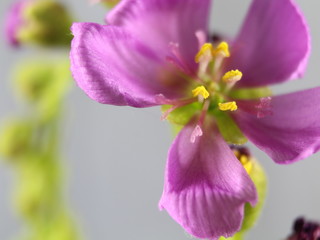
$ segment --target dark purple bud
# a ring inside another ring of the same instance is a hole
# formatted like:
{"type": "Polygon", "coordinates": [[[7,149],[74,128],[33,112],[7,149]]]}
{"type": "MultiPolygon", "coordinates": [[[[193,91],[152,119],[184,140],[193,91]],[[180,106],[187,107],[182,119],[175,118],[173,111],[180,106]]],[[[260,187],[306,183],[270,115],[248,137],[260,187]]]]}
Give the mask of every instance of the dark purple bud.
{"type": "Polygon", "coordinates": [[[296,219],[293,225],[293,229],[294,233],[287,238],[287,240],[320,240],[320,224],[316,222],[310,221],[305,221],[305,219],[301,217],[297,219],[296,219]]]}

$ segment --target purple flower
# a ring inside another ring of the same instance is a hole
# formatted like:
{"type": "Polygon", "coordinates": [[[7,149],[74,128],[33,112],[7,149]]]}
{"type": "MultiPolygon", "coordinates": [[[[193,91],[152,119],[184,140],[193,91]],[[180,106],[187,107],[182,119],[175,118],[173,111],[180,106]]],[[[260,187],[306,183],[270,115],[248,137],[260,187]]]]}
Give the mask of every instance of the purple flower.
{"type": "Polygon", "coordinates": [[[20,44],[19,39],[18,41],[17,33],[19,29],[23,24],[24,20],[23,19],[22,14],[23,9],[27,3],[27,1],[25,0],[21,0],[16,2],[11,6],[11,7],[7,13],[6,20],[5,31],[5,35],[7,39],[8,43],[9,43],[14,46],[19,46],[20,44]]]}
{"type": "Polygon", "coordinates": [[[264,151],[276,162],[282,164],[290,163],[306,157],[318,150],[320,141],[320,109],[316,104],[320,99],[320,87],[295,93],[272,97],[268,96],[267,85],[279,83],[303,76],[310,49],[309,33],[304,18],[292,0],[253,0],[251,7],[237,37],[232,41],[230,52],[226,42],[208,44],[208,19],[211,0],[123,0],[107,17],[108,25],[101,25],[93,23],[75,23],[72,27],[74,38],[71,51],[71,68],[74,78],[87,95],[100,103],[138,107],[146,107],[166,104],[171,106],[164,114],[163,118],[169,118],[179,110],[191,116],[174,141],[169,152],[165,180],[164,192],[159,204],[161,209],[166,209],[173,218],[184,227],[187,232],[199,238],[216,239],[220,236],[229,237],[239,230],[242,222],[244,205],[247,201],[253,205],[257,202],[256,189],[248,174],[227,144],[245,144],[246,137],[264,151]]]}
{"type": "Polygon", "coordinates": [[[5,25],[5,35],[9,44],[15,47],[26,44],[33,44],[45,46],[67,46],[69,47],[71,39],[69,32],[70,32],[70,27],[72,23],[71,17],[66,8],[61,4],[57,2],[49,0],[18,0],[12,4],[7,13],[5,25]]]}

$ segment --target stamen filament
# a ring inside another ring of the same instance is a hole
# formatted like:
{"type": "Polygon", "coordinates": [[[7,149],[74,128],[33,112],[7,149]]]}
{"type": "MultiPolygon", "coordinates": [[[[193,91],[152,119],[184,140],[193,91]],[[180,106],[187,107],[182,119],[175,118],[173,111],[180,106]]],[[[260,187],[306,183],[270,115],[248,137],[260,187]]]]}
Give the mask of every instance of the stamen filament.
{"type": "Polygon", "coordinates": [[[201,114],[199,120],[199,122],[198,122],[200,126],[202,126],[204,122],[204,120],[210,105],[210,101],[206,100],[204,103],[201,114]]]}
{"type": "Polygon", "coordinates": [[[181,100],[175,101],[171,101],[166,103],[173,106],[169,108],[169,109],[164,112],[163,113],[161,117],[161,120],[163,120],[167,119],[168,116],[171,112],[180,107],[182,107],[189,104],[196,102],[199,99],[195,98],[190,98],[181,100]]]}

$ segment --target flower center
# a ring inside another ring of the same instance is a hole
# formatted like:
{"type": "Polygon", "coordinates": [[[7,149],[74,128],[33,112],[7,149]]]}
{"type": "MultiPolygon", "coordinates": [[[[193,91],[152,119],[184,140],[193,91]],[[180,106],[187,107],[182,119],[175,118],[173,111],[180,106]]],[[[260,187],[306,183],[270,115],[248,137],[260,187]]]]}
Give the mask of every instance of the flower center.
{"type": "MultiPolygon", "coordinates": [[[[222,42],[215,47],[210,43],[204,43],[200,48],[194,59],[197,64],[198,62],[198,69],[197,74],[192,74],[190,68],[185,63],[179,51],[177,44],[171,44],[170,46],[174,57],[168,57],[168,60],[186,74],[189,79],[192,79],[190,86],[189,94],[191,95],[189,98],[175,101],[169,104],[172,106],[163,113],[162,119],[166,119],[171,113],[179,108],[182,109],[186,109],[183,107],[190,105],[195,106],[194,103],[196,103],[196,107],[200,108],[200,112],[196,126],[190,140],[194,142],[196,138],[202,135],[202,126],[204,122],[207,114],[209,111],[211,116],[217,112],[236,111],[238,107],[235,101],[229,101],[232,100],[228,97],[228,93],[237,81],[241,80],[243,74],[238,70],[231,70],[223,74],[221,69],[224,59],[230,56],[229,47],[226,42],[222,42]]],[[[186,112],[181,111],[183,115],[186,112]]]]}
{"type": "MultiPolygon", "coordinates": [[[[238,88],[233,88],[236,83],[241,80],[243,74],[239,70],[234,69],[224,72],[224,59],[230,57],[229,47],[226,42],[222,42],[214,47],[211,43],[203,43],[195,56],[194,61],[199,65],[196,73],[187,65],[179,51],[179,44],[169,44],[173,55],[166,59],[181,71],[183,75],[188,82],[189,86],[186,93],[189,97],[172,101],[168,100],[162,108],[163,112],[162,119],[167,119],[171,122],[177,125],[183,126],[189,123],[191,119],[197,120],[195,127],[190,139],[191,142],[195,142],[197,138],[203,135],[203,126],[207,117],[213,117],[224,139],[230,144],[244,144],[247,140],[229,114],[229,113],[238,110],[238,103],[243,111],[243,101],[237,100],[237,102],[233,99],[241,99],[241,94],[244,95],[238,88]]],[[[270,98],[258,98],[265,96],[259,92],[265,92],[266,88],[257,89],[243,90],[246,94],[252,96],[259,101],[252,106],[248,106],[248,110],[259,117],[263,117],[270,113],[270,98]],[[256,97],[253,93],[258,93],[256,97]]]]}
{"type": "Polygon", "coordinates": [[[223,111],[233,111],[237,110],[237,105],[235,101],[228,101],[227,94],[237,81],[241,80],[243,74],[238,70],[231,70],[221,75],[221,68],[224,58],[229,57],[230,55],[228,44],[225,42],[221,42],[216,48],[210,43],[204,43],[195,57],[195,62],[199,64],[198,73],[198,81],[196,81],[201,83],[200,87],[199,85],[192,90],[193,97],[198,97],[199,102],[203,102],[205,100],[210,102],[211,108],[213,104],[215,106],[220,110],[223,111]]]}

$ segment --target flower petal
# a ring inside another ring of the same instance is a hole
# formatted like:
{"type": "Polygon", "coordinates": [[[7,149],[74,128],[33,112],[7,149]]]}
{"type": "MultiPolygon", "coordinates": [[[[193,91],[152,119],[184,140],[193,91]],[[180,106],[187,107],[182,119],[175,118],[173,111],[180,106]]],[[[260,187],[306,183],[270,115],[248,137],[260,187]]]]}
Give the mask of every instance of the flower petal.
{"type": "Polygon", "coordinates": [[[259,119],[251,114],[238,109],[237,113],[234,113],[235,119],[239,126],[247,137],[262,150],[266,152],[274,161],[281,164],[285,164],[297,161],[305,158],[319,150],[320,146],[320,123],[319,119],[320,113],[320,107],[318,103],[320,102],[320,88],[315,88],[289,94],[273,97],[271,103],[271,107],[272,114],[259,119]]]}
{"type": "Polygon", "coordinates": [[[20,44],[17,38],[17,32],[19,28],[23,23],[22,14],[22,10],[27,2],[25,0],[21,0],[19,1],[14,3],[8,11],[7,13],[5,25],[5,30],[6,34],[5,35],[7,39],[8,43],[9,43],[13,46],[19,46],[20,44]]]}
{"type": "Polygon", "coordinates": [[[107,15],[107,23],[124,27],[139,37],[143,42],[152,44],[156,50],[165,54],[162,49],[168,49],[169,43],[177,43],[183,59],[191,69],[196,70],[197,66],[194,61],[194,57],[198,50],[198,41],[196,37],[196,31],[203,30],[206,34],[208,31],[208,25],[210,5],[211,0],[153,0],[144,1],[132,0],[124,0],[119,3],[120,4],[107,15]]]}
{"type": "Polygon", "coordinates": [[[238,69],[243,72],[243,79],[236,85],[243,86],[260,86],[284,82],[285,81],[303,76],[310,51],[310,37],[308,28],[305,20],[302,14],[296,5],[292,0],[253,0],[253,2],[239,34],[234,43],[233,50],[231,56],[227,65],[227,69],[238,69]]]}
{"type": "Polygon", "coordinates": [[[70,54],[72,74],[79,86],[93,99],[101,103],[120,105],[127,105],[135,107],[145,107],[154,105],[158,105],[157,98],[157,94],[162,94],[167,97],[173,97],[175,93],[174,87],[169,87],[171,83],[177,80],[175,76],[170,76],[169,72],[165,71],[164,63],[153,50],[139,41],[126,31],[119,28],[120,27],[107,26],[91,23],[74,23],[72,27],[72,31],[74,35],[70,54]]]}
{"type": "Polygon", "coordinates": [[[169,154],[166,171],[164,191],[159,204],[160,209],[166,209],[173,219],[183,226],[187,232],[199,238],[205,238],[216,239],[221,236],[229,237],[240,229],[243,217],[244,206],[247,201],[254,205],[257,200],[256,190],[252,181],[241,164],[219,134],[218,129],[211,124],[203,131],[203,135],[197,138],[194,143],[191,143],[190,138],[192,134],[195,124],[188,124],[178,135],[172,145],[169,154]]]}

